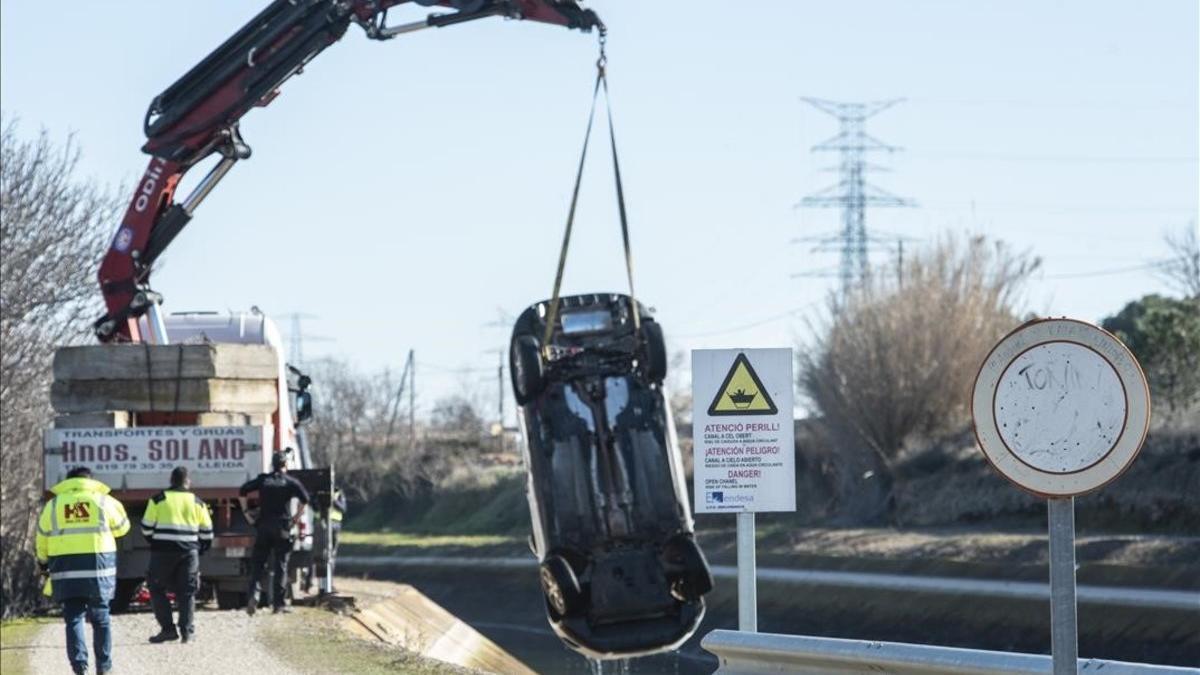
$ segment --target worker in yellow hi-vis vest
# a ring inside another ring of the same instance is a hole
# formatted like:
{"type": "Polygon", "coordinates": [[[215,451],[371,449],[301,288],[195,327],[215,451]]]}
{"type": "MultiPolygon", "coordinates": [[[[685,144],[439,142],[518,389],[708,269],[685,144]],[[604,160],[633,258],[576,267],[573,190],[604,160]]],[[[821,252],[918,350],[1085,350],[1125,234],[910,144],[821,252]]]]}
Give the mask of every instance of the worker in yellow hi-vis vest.
{"type": "Polygon", "coordinates": [[[176,466],[170,476],[170,488],[153,496],[148,502],[141,524],[142,532],[151,545],[149,585],[154,613],[161,631],[148,639],[152,644],[182,639],[186,643],[194,638],[194,622],[195,596],[199,589],[199,556],[209,549],[213,541],[213,526],[208,506],[190,490],[191,485],[188,467],[176,466]],[[173,619],[167,591],[174,591],[178,612],[178,629],[173,619]]]}
{"type": "Polygon", "coordinates": [[[109,605],[115,591],[117,567],[116,554],[116,539],[126,534],[131,528],[124,508],[119,501],[109,495],[110,487],[94,479],[86,466],[71,469],[66,478],[50,489],[54,496],[43,508],[37,525],[36,554],[40,567],[49,573],[53,599],[61,604],[66,625],[67,655],[74,673],[86,673],[88,669],[88,651],[83,625],[85,617],[93,625],[93,643],[97,673],[106,673],[112,670],[112,647],[109,605]]]}
{"type": "Polygon", "coordinates": [[[302,571],[302,590],[309,592],[315,580],[320,594],[331,593],[337,591],[332,586],[333,567],[336,557],[342,523],[347,507],[345,495],[339,487],[332,493],[328,510],[322,517],[322,527],[317,529],[314,545],[314,554],[308,567],[302,571]]]}

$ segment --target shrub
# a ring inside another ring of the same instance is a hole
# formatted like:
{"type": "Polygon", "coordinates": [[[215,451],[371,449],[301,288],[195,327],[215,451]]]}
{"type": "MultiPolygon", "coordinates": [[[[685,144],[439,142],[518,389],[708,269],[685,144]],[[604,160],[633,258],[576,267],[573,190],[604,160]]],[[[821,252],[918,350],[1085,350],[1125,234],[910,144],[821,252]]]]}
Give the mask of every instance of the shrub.
{"type": "Polygon", "coordinates": [[[1200,304],[1194,299],[1176,299],[1155,295],[1150,295],[1129,303],[1119,313],[1103,320],[1102,327],[1116,334],[1130,349],[1139,360],[1147,377],[1153,399],[1157,403],[1165,403],[1171,412],[1186,410],[1200,401],[1200,304]]]}
{"type": "Polygon", "coordinates": [[[889,498],[893,464],[907,442],[963,429],[969,422],[969,390],[983,358],[996,341],[1018,324],[1017,305],[1019,291],[1040,261],[978,236],[963,241],[949,236],[928,251],[910,258],[901,270],[874,269],[872,276],[845,297],[831,298],[827,323],[817,326],[814,344],[799,351],[799,386],[822,416],[837,445],[865,447],[875,459],[876,468],[860,473],[863,478],[879,477],[884,500],[889,498]]]}

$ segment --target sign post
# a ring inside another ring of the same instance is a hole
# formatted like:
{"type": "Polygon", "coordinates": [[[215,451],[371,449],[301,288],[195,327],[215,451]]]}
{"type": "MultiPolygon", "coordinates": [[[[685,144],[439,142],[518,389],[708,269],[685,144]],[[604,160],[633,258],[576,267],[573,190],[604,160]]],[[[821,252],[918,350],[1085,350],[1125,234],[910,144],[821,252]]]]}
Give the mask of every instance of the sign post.
{"type": "Polygon", "coordinates": [[[698,513],[736,512],[737,516],[738,603],[739,631],[757,632],[755,512],[795,511],[795,492],[792,349],[754,349],[692,350],[694,469],[695,508],[698,513]]]}
{"type": "Polygon", "coordinates": [[[1051,618],[1051,646],[1053,667],[1055,675],[1077,672],[1076,665],[1078,659],[1075,558],[1074,497],[1048,499],[1048,519],[1050,558],[1051,618]]]}
{"type": "Polygon", "coordinates": [[[1052,662],[1055,675],[1076,674],[1078,657],[1074,536],[1074,497],[1098,489],[1116,479],[1134,460],[1146,436],[1150,417],[1149,389],[1139,364],[1126,347],[1112,335],[1089,323],[1065,319],[1032,320],[1003,338],[985,358],[975,382],[971,405],[976,437],[987,460],[1000,474],[1024,490],[1047,499],[1050,560],[1052,662]]]}
{"type": "Polygon", "coordinates": [[[738,630],[746,632],[757,632],[756,545],[756,528],[754,512],[739,512],[736,516],[738,620],[738,630]]]}

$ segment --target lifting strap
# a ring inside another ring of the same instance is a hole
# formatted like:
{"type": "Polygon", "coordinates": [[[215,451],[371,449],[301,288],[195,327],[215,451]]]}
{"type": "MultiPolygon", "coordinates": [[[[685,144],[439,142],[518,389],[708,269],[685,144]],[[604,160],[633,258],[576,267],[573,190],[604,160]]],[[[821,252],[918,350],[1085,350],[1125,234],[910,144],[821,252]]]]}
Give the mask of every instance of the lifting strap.
{"type": "Polygon", "coordinates": [[[599,32],[600,57],[597,61],[597,72],[581,156],[579,162],[566,223],[549,310],[547,315],[542,343],[543,354],[548,354],[551,338],[558,318],[561,287],[587,153],[594,120],[597,99],[602,87],[604,93],[619,215],[623,241],[624,253],[635,331],[640,331],[640,315],[634,291],[633,266],[626,208],[620,171],[610,98],[606,75],[605,32],[602,27],[599,32]]]}

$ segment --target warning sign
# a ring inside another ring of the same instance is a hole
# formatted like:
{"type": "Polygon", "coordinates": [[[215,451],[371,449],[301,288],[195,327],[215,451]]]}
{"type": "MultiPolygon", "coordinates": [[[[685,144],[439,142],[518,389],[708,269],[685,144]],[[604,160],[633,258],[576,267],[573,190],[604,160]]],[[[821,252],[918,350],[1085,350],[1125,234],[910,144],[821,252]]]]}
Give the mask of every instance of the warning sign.
{"type": "Polygon", "coordinates": [[[792,349],[726,349],[692,351],[695,511],[700,512],[762,512],[795,510],[795,492],[792,349]]]}
{"type": "Polygon", "coordinates": [[[766,389],[744,353],[738,353],[730,369],[708,409],[708,415],[713,416],[740,415],[776,415],[778,410],[766,389]]]}

